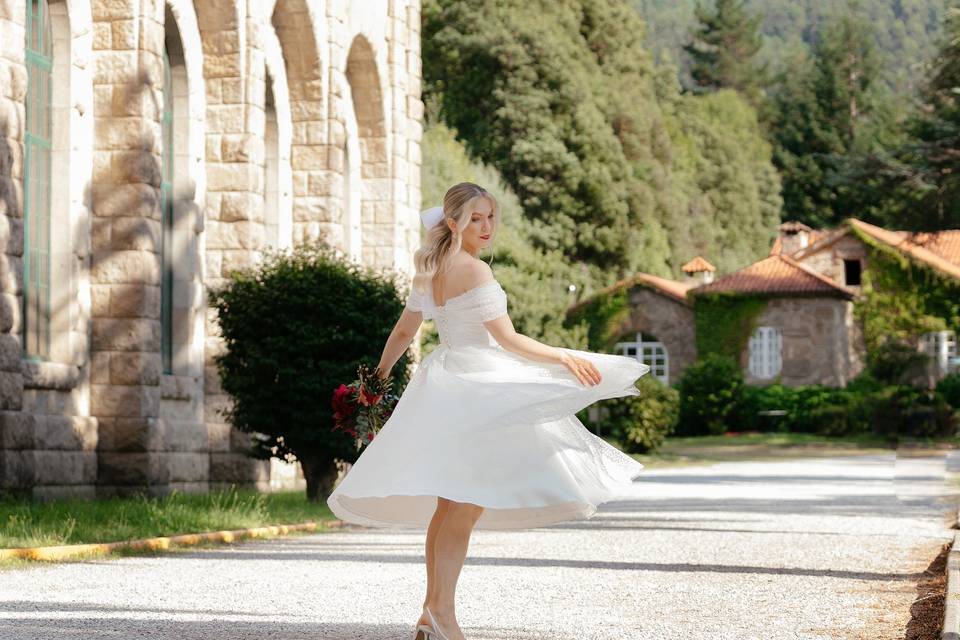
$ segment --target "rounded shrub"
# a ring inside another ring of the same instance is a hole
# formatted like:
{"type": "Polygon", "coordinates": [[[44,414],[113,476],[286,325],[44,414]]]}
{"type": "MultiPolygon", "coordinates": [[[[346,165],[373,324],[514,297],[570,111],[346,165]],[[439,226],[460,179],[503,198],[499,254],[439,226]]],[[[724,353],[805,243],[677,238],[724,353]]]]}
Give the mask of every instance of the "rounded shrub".
{"type": "Polygon", "coordinates": [[[744,390],[744,379],[739,364],[730,356],[713,353],[686,368],[678,383],[678,389],[680,398],[679,417],[676,433],[681,436],[712,435],[721,434],[730,429],[730,422],[739,416],[744,390]]]}
{"type": "MultiPolygon", "coordinates": [[[[300,462],[306,480],[308,499],[319,500],[332,488],[337,476],[336,458],[353,462],[359,456],[352,437],[333,429],[331,396],[336,386],[355,380],[359,364],[378,365],[380,352],[404,306],[394,273],[381,273],[342,258],[323,240],[299,245],[291,251],[267,253],[260,264],[247,270],[230,272],[228,284],[209,295],[224,342],[224,351],[214,357],[223,390],[231,397],[230,406],[221,410],[228,423],[251,435],[250,454],[261,459],[273,457],[300,462]]],[[[399,393],[407,383],[409,356],[405,353],[393,368],[394,390],[399,393]]]]}

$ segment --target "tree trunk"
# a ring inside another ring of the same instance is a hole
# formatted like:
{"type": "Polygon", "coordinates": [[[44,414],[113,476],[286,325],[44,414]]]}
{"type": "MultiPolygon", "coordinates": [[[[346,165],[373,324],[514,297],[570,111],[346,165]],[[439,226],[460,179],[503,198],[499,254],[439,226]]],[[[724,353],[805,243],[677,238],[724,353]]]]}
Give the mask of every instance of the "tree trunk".
{"type": "Polygon", "coordinates": [[[338,469],[333,459],[317,456],[298,456],[306,483],[307,498],[309,502],[319,502],[326,499],[332,491],[338,474],[338,469]]]}

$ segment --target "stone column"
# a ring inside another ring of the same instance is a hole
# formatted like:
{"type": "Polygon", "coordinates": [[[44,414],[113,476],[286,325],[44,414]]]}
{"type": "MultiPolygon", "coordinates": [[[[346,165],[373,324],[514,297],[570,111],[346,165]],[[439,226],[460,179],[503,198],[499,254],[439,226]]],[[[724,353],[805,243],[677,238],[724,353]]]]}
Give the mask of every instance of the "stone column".
{"type": "Polygon", "coordinates": [[[141,490],[160,495],[168,490],[168,478],[163,464],[164,434],[159,415],[161,362],[160,349],[160,285],[161,217],[159,191],[161,172],[162,58],[164,42],[163,0],[116,0],[109,3],[94,3],[94,97],[95,129],[91,285],[93,327],[91,349],[92,366],[91,413],[99,419],[98,495],[123,494],[141,490]]]}
{"type": "Polygon", "coordinates": [[[22,415],[23,378],[21,371],[21,327],[23,232],[23,150],[27,80],[23,46],[12,48],[7,42],[25,43],[25,3],[14,0],[0,0],[0,31],[3,35],[4,49],[0,62],[0,112],[10,116],[0,121],[0,243],[2,250],[0,257],[0,487],[17,492],[28,492],[34,483],[33,427],[28,416],[22,415]]]}

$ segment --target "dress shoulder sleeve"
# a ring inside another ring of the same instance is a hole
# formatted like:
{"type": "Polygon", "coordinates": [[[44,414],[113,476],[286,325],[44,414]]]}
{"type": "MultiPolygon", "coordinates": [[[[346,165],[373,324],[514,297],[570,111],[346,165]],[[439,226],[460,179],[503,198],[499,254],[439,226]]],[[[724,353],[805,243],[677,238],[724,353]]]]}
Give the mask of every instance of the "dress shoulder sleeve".
{"type": "Polygon", "coordinates": [[[483,287],[480,291],[477,302],[477,310],[480,320],[484,322],[495,319],[507,314],[507,298],[506,294],[498,282],[493,286],[483,287]]]}
{"type": "Polygon", "coordinates": [[[415,312],[423,312],[425,305],[424,294],[412,286],[406,300],[405,308],[415,312]]]}

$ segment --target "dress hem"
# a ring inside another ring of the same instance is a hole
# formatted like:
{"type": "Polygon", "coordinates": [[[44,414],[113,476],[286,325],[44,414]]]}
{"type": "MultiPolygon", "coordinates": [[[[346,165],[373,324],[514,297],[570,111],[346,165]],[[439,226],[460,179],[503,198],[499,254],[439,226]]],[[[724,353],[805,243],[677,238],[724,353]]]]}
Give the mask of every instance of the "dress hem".
{"type": "Polygon", "coordinates": [[[398,518],[384,519],[371,514],[366,514],[349,507],[340,500],[341,497],[360,499],[386,499],[398,497],[421,498],[444,498],[452,501],[473,504],[484,508],[484,512],[474,525],[474,529],[502,530],[521,529],[532,529],[563,522],[590,519],[598,510],[596,505],[588,502],[567,502],[519,507],[499,507],[483,505],[464,497],[452,497],[448,494],[395,494],[368,496],[331,496],[327,502],[333,513],[342,521],[363,526],[378,528],[396,527],[422,529],[428,528],[433,511],[425,518],[408,519],[398,518]],[[512,511],[530,511],[532,515],[522,519],[502,519],[512,511]],[[487,514],[498,514],[502,518],[491,517],[487,514]]]}

